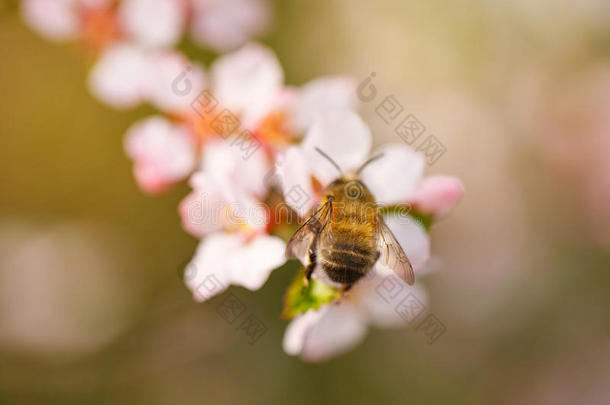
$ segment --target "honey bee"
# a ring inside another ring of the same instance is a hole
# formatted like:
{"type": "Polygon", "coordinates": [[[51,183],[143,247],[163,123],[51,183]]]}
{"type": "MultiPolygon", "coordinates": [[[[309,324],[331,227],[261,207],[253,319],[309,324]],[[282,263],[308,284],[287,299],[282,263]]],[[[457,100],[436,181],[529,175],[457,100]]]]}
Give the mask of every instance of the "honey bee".
{"type": "Polygon", "coordinates": [[[318,265],[330,280],[343,285],[343,292],[347,291],[359,280],[369,273],[377,261],[390,268],[411,286],[414,282],[414,272],[411,264],[397,240],[385,223],[377,208],[373,195],[358,177],[364,168],[370,163],[382,157],[382,154],[368,159],[355,173],[344,174],[339,166],[321,150],[315,149],[339,170],[340,176],[327,187],[320,204],[308,220],[300,226],[288,242],[286,249],[286,259],[297,258],[305,264],[306,278],[308,282],[318,265]]]}

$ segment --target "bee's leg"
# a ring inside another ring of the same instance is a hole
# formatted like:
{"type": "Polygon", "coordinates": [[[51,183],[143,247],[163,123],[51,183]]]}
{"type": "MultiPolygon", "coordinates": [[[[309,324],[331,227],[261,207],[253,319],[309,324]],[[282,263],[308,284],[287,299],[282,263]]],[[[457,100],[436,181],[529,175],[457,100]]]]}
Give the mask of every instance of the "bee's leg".
{"type": "Polygon", "coordinates": [[[316,263],[311,261],[305,269],[306,285],[308,284],[310,280],[316,265],[316,263]]]}
{"type": "Polygon", "coordinates": [[[308,285],[314,270],[316,266],[316,262],[317,256],[315,249],[311,248],[310,247],[308,259],[308,263],[305,269],[305,283],[306,287],[308,285]]]}
{"type": "Polygon", "coordinates": [[[305,269],[305,275],[306,277],[305,282],[305,286],[308,285],[314,270],[316,266],[317,260],[317,248],[319,236],[319,232],[317,232],[314,237],[309,247],[308,252],[308,262],[305,269]]]}
{"type": "Polygon", "coordinates": [[[346,284],[342,286],[340,292],[340,297],[338,298],[343,298],[344,295],[353,287],[354,283],[350,283],[352,284],[346,284]]]}

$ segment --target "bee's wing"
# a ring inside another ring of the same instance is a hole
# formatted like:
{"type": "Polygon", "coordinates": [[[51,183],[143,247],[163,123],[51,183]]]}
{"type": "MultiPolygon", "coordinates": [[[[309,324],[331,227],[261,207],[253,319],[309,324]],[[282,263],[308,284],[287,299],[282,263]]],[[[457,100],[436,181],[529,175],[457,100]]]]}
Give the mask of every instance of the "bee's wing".
{"type": "Polygon", "coordinates": [[[378,251],[380,252],[379,262],[384,265],[390,268],[400,277],[410,285],[413,285],[414,281],[414,273],[413,268],[409,260],[404,251],[389,228],[386,225],[381,215],[378,215],[377,220],[377,231],[378,235],[377,244],[378,251]]]}
{"type": "Polygon", "coordinates": [[[327,201],[303,224],[299,227],[287,243],[286,250],[286,259],[298,258],[303,263],[307,263],[309,259],[309,248],[316,237],[321,231],[330,217],[331,202],[327,201]]]}

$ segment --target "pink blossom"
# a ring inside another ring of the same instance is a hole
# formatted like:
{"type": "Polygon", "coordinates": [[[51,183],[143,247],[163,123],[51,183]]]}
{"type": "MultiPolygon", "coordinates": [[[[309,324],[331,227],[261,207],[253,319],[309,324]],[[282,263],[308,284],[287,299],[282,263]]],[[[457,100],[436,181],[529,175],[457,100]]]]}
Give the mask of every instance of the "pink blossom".
{"type": "Polygon", "coordinates": [[[365,185],[370,189],[379,205],[410,204],[422,209],[421,214],[443,215],[455,205],[463,193],[463,188],[459,180],[446,177],[434,177],[427,181],[421,181],[425,164],[423,155],[400,143],[394,143],[383,145],[371,154],[370,149],[372,142],[370,131],[364,122],[351,110],[332,110],[318,115],[299,146],[286,149],[278,159],[277,170],[279,174],[281,186],[285,195],[296,187],[300,187],[311,197],[306,204],[294,203],[289,197],[286,202],[301,214],[308,212],[320,197],[313,195],[312,176],[324,186],[339,176],[336,168],[314,149],[319,148],[331,157],[346,174],[354,170],[370,156],[383,156],[369,164],[360,176],[365,185]]]}
{"type": "Polygon", "coordinates": [[[29,26],[40,34],[49,39],[58,41],[70,39],[75,37],[80,27],[80,23],[77,15],[74,11],[78,2],[77,0],[58,0],[54,1],[44,0],[23,0],[21,8],[23,19],[29,26]]]}
{"type": "Polygon", "coordinates": [[[130,40],[145,47],[150,48],[169,47],[175,45],[181,37],[186,17],[186,5],[184,1],[180,0],[124,0],[120,3],[119,12],[119,20],[124,31],[130,40]]]}
{"type": "Polygon", "coordinates": [[[413,286],[408,286],[389,269],[383,266],[376,266],[370,275],[359,281],[340,301],[325,305],[317,310],[310,310],[294,318],[287,327],[283,341],[283,347],[285,352],[311,362],[321,362],[345,353],[363,341],[369,327],[390,328],[405,326],[414,321],[411,313],[402,313],[397,309],[405,299],[412,300],[415,305],[421,305],[422,312],[428,300],[425,290],[417,283],[413,286]],[[386,284],[391,286],[392,295],[388,294],[386,284]]]}
{"type": "Polygon", "coordinates": [[[151,53],[146,70],[141,73],[145,75],[144,92],[149,102],[154,106],[160,110],[170,114],[183,114],[189,112],[195,95],[200,94],[207,86],[207,78],[203,68],[187,59],[182,53],[175,51],[161,51],[151,53]],[[181,92],[182,89],[177,87],[178,82],[181,75],[188,75],[188,94],[186,95],[181,92]]]}
{"type": "Polygon", "coordinates": [[[217,51],[224,52],[232,50],[245,43],[251,38],[262,34],[268,29],[271,22],[272,12],[269,2],[265,0],[192,0],[193,12],[191,34],[195,42],[217,51]]]}
{"type": "Polygon", "coordinates": [[[268,219],[267,208],[260,203],[267,191],[267,186],[263,180],[271,166],[264,153],[254,153],[247,159],[243,159],[242,151],[238,147],[230,144],[238,138],[232,138],[226,141],[211,141],[204,150],[201,169],[191,177],[190,181],[193,191],[181,202],[179,212],[181,216],[183,227],[189,232],[198,237],[203,237],[215,231],[238,232],[248,236],[265,231],[268,219]]]}
{"type": "Polygon", "coordinates": [[[231,284],[240,285],[250,289],[259,289],[273,270],[285,262],[284,250],[286,246],[281,239],[267,235],[268,209],[261,202],[267,191],[267,186],[263,181],[265,175],[271,167],[264,153],[254,153],[245,160],[240,149],[233,144],[236,138],[230,138],[225,141],[213,141],[205,147],[202,169],[191,177],[192,192],[181,202],[179,210],[184,228],[202,239],[197,252],[185,274],[185,281],[197,300],[201,301],[219,293],[231,284]],[[217,288],[207,288],[211,285],[217,285],[217,288]]]}
{"type": "Polygon", "coordinates": [[[429,214],[434,214],[440,216],[445,214],[451,210],[463,196],[464,192],[464,188],[462,183],[459,179],[449,176],[431,176],[422,180],[409,200],[418,211],[429,214]]]}
{"type": "Polygon", "coordinates": [[[89,89],[95,97],[107,104],[120,109],[133,107],[147,99],[147,77],[151,61],[148,53],[135,46],[124,44],[118,44],[105,50],[89,74],[89,89]]]}
{"type": "Polygon", "coordinates": [[[128,130],[125,140],[125,147],[127,155],[134,161],[134,174],[139,186],[147,192],[156,193],[164,190],[169,186],[186,178],[194,168],[195,162],[195,146],[190,135],[183,127],[176,125],[161,117],[152,117],[135,124],[128,130]]]}
{"type": "Polygon", "coordinates": [[[211,65],[211,72],[213,83],[212,89],[214,95],[223,107],[228,109],[235,114],[239,113],[247,118],[249,110],[259,105],[268,105],[276,94],[283,88],[283,70],[273,51],[261,45],[255,43],[251,43],[244,46],[237,51],[220,57],[211,65]]]}
{"type": "Polygon", "coordinates": [[[272,270],[284,264],[284,243],[280,238],[264,235],[259,235],[249,239],[240,234],[219,232],[212,234],[201,241],[192,260],[186,268],[184,277],[186,285],[193,293],[194,299],[200,302],[208,299],[222,292],[230,285],[239,285],[254,291],[262,287],[272,270]]]}

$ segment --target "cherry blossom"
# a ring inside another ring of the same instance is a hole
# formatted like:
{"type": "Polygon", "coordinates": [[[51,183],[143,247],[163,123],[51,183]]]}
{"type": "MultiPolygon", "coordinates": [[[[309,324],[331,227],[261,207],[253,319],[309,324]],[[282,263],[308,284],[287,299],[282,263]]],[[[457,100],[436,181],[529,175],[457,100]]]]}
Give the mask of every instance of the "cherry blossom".
{"type": "Polygon", "coordinates": [[[279,119],[283,122],[276,123],[276,130],[280,125],[285,138],[296,137],[308,129],[315,117],[325,111],[337,109],[355,109],[357,102],[355,90],[356,82],[352,79],[341,76],[317,78],[299,88],[284,85],[283,70],[274,52],[265,46],[255,43],[249,43],[238,50],[220,57],[211,65],[210,74],[212,83],[211,90],[221,106],[240,116],[242,127],[258,134],[262,140],[270,140],[269,127],[270,121],[279,119]]]}
{"type": "Polygon", "coordinates": [[[192,0],[193,14],[190,32],[194,40],[203,46],[222,52],[230,51],[245,43],[251,38],[264,34],[269,28],[272,18],[272,11],[269,2],[265,0],[192,0]]]}
{"type": "Polygon", "coordinates": [[[21,10],[23,19],[29,26],[40,34],[49,39],[58,41],[69,39],[75,36],[79,29],[79,22],[77,14],[72,10],[77,2],[74,0],[59,0],[55,1],[41,0],[23,0],[21,10]]]}
{"type": "Polygon", "coordinates": [[[195,144],[191,136],[184,127],[174,124],[162,117],[151,117],[132,126],[127,133],[125,140],[125,149],[128,156],[134,160],[134,175],[140,187],[147,192],[155,193],[163,190],[170,185],[186,178],[195,167],[195,144]]]}
{"type": "Polygon", "coordinates": [[[107,104],[119,109],[133,107],[146,99],[146,73],[150,62],[148,53],[133,45],[121,44],[109,48],[104,52],[91,71],[89,77],[89,89],[94,96],[107,104]]]}
{"type": "MultiPolygon", "coordinates": [[[[327,360],[348,351],[360,343],[365,337],[369,326],[381,328],[393,328],[407,326],[417,318],[418,312],[423,312],[428,301],[426,292],[418,281],[413,287],[408,285],[385,266],[376,265],[369,275],[356,283],[353,288],[339,300],[316,309],[311,309],[293,319],[287,327],[283,341],[283,348],[287,354],[298,356],[307,361],[316,362],[327,360]]],[[[407,254],[413,256],[426,254],[430,252],[411,247],[407,254]]],[[[424,231],[416,229],[419,225],[412,223],[413,231],[411,238],[419,238],[424,231]]],[[[406,250],[409,246],[403,245],[406,250]]]]}
{"type": "MultiPolygon", "coordinates": [[[[160,193],[187,179],[192,190],[182,200],[178,209],[183,228],[201,241],[185,272],[183,279],[197,301],[206,301],[235,284],[255,291],[263,286],[272,271],[285,263],[285,242],[277,227],[296,227],[297,223],[278,224],[274,204],[288,206],[302,218],[319,202],[325,186],[341,174],[317,149],[331,156],[345,174],[352,172],[371,156],[384,155],[367,166],[360,176],[380,206],[390,207],[383,217],[413,265],[417,277],[425,274],[430,254],[430,239],[426,230],[432,220],[448,213],[462,197],[465,188],[457,178],[440,175],[423,178],[424,156],[399,143],[384,145],[371,152],[373,141],[369,128],[357,114],[356,81],[346,76],[318,77],[300,86],[286,85],[281,64],[272,49],[250,40],[268,31],[272,13],[268,0],[22,0],[22,17],[34,30],[54,41],[78,40],[96,55],[87,82],[94,97],[113,108],[128,109],[146,102],[158,112],[133,124],[125,134],[124,149],[133,164],[133,173],[138,186],[147,193],[160,193]],[[198,44],[226,54],[219,56],[205,69],[175,49],[186,30],[198,44]],[[405,205],[412,209],[408,216],[396,208],[405,205]]],[[[364,339],[369,326],[390,327],[408,324],[412,320],[396,309],[399,303],[385,295],[389,284],[424,306],[428,299],[419,282],[410,287],[385,266],[378,264],[339,300],[334,301],[336,290],[318,265],[313,274],[314,280],[331,292],[314,306],[298,307],[284,337],[284,351],[310,361],[321,361],[346,351],[364,339]]]]}
{"type": "MultiPolygon", "coordinates": [[[[251,34],[261,33],[269,26],[271,12],[268,3],[263,0],[204,1],[200,0],[124,0],[117,2],[106,0],[22,0],[22,17],[31,28],[47,38],[58,41],[79,40],[98,56],[89,78],[90,91],[101,101],[112,107],[120,109],[130,108],[147,101],[162,110],[174,113],[177,107],[184,107],[187,102],[171,92],[172,87],[167,85],[189,66],[178,52],[169,50],[181,39],[186,24],[191,22],[199,40],[210,37],[212,43],[218,43],[220,38],[231,41],[231,49],[247,42],[251,34]],[[228,33],[237,34],[239,38],[231,39],[228,33]]],[[[194,76],[195,86],[193,93],[197,95],[203,85],[202,71],[196,66],[189,76],[194,76]]],[[[282,72],[278,64],[276,71],[282,72]]],[[[259,83],[262,87],[268,83],[259,83]]]]}
{"type": "MultiPolygon", "coordinates": [[[[285,86],[283,82],[283,71],[275,55],[270,49],[252,42],[236,51],[218,58],[211,66],[207,75],[201,67],[191,63],[178,52],[158,51],[152,52],[125,45],[118,46],[108,51],[108,59],[104,56],[93,70],[90,79],[90,86],[94,94],[117,107],[132,106],[144,100],[162,110],[170,118],[179,122],[188,130],[195,142],[197,160],[205,155],[205,149],[210,142],[224,139],[232,134],[236,149],[242,151],[242,158],[249,158],[250,154],[268,152],[275,155],[297,140],[301,128],[308,128],[314,118],[326,109],[355,107],[354,81],[343,77],[332,77],[316,79],[299,88],[285,86]],[[220,114],[231,115],[236,121],[236,125],[225,134],[223,127],[215,124],[220,114]],[[205,111],[197,108],[197,103],[203,103],[202,97],[209,97],[205,102],[212,105],[205,111]]],[[[172,185],[161,178],[157,183],[167,186],[172,185]]]]}
{"type": "Polygon", "coordinates": [[[193,175],[190,182],[194,190],[181,202],[179,210],[184,228],[202,240],[185,274],[185,282],[193,292],[195,299],[202,301],[223,291],[230,284],[240,285],[253,290],[260,288],[268,277],[271,271],[285,262],[284,252],[285,244],[282,239],[267,234],[268,210],[261,202],[267,191],[267,187],[263,180],[266,172],[271,168],[265,153],[257,153],[244,160],[240,150],[232,144],[233,138],[226,141],[217,140],[212,142],[205,148],[202,170],[193,175]]]}
{"type": "Polygon", "coordinates": [[[182,1],[170,0],[122,0],[116,7],[111,0],[23,0],[22,13],[24,20],[36,31],[52,40],[72,40],[79,39],[96,48],[102,48],[116,41],[128,42],[146,47],[171,47],[180,39],[186,17],[187,6],[182,1]]]}
{"type": "MultiPolygon", "coordinates": [[[[323,361],[346,352],[361,342],[364,338],[369,326],[383,328],[400,327],[410,324],[425,308],[427,301],[427,294],[418,280],[414,286],[409,286],[390,269],[378,262],[367,276],[358,281],[349,292],[345,293],[341,299],[325,305],[318,309],[312,309],[295,317],[288,326],[283,341],[284,350],[291,355],[297,355],[307,361],[323,361]]],[[[430,239],[425,229],[418,222],[401,215],[391,214],[384,216],[384,220],[398,241],[413,265],[417,280],[426,273],[424,267],[430,257],[430,239]]],[[[314,272],[313,277],[328,284],[332,284],[318,265],[314,272]]]]}
{"type": "Polygon", "coordinates": [[[347,173],[357,168],[370,156],[383,155],[383,157],[370,163],[361,175],[361,179],[371,191],[380,205],[407,204],[422,208],[422,213],[433,215],[440,215],[445,213],[457,203],[463,194],[463,187],[458,179],[447,177],[434,177],[427,180],[421,180],[425,163],[423,155],[414,151],[404,144],[396,143],[383,145],[370,154],[372,139],[369,129],[359,116],[352,111],[337,109],[321,114],[307,132],[301,144],[287,149],[278,159],[277,168],[283,192],[287,197],[294,188],[300,188],[309,198],[305,203],[292,201],[289,197],[286,202],[303,215],[308,212],[321,196],[315,192],[312,177],[324,186],[340,175],[332,164],[317,152],[317,147],[330,156],[347,173]]]}
{"type": "Polygon", "coordinates": [[[284,264],[284,242],[277,237],[263,235],[248,239],[241,234],[220,232],[211,235],[201,241],[193,258],[185,270],[185,282],[187,286],[193,293],[194,299],[200,302],[209,299],[222,292],[230,285],[242,286],[251,290],[258,290],[263,286],[272,270],[284,264]]]}
{"type": "Polygon", "coordinates": [[[189,29],[194,40],[202,46],[218,51],[229,51],[245,43],[251,38],[264,34],[270,27],[273,12],[268,1],[264,0],[122,0],[117,2],[109,0],[22,0],[22,15],[24,20],[31,28],[47,38],[55,41],[80,40],[96,49],[101,49],[117,40],[148,48],[168,48],[176,45],[181,38],[185,29],[189,29]]]}
{"type": "Polygon", "coordinates": [[[119,9],[119,20],[122,27],[128,38],[136,43],[148,48],[170,47],[176,44],[179,40],[182,34],[184,24],[186,19],[187,5],[186,1],[176,0],[123,0],[119,9]]]}
{"type": "MultiPolygon", "coordinates": [[[[424,308],[426,295],[419,282],[410,287],[391,270],[377,262],[369,275],[360,280],[339,300],[296,316],[288,327],[284,339],[284,349],[288,354],[297,355],[308,361],[322,361],[346,351],[358,344],[364,338],[369,325],[384,327],[404,325],[412,320],[397,309],[401,302],[390,300],[384,294],[385,283],[389,282],[406,297],[413,299],[424,308]]],[[[342,174],[314,148],[319,148],[329,155],[346,174],[352,172],[362,164],[370,154],[371,138],[370,132],[362,120],[350,110],[333,110],[318,116],[300,145],[288,148],[280,157],[277,163],[281,185],[287,203],[302,214],[308,213],[320,198],[320,189],[315,187],[316,181],[324,186],[342,174]],[[309,197],[306,201],[297,201],[290,195],[296,187],[309,197]]],[[[367,166],[360,176],[364,184],[371,190],[379,205],[411,204],[418,214],[438,216],[447,213],[462,196],[463,188],[459,180],[446,176],[435,176],[421,180],[425,161],[422,155],[401,144],[388,144],[377,149],[371,156],[383,155],[367,166]]],[[[384,220],[402,247],[413,266],[417,279],[426,273],[424,267],[430,256],[430,240],[424,225],[411,216],[398,213],[384,215],[384,220]]],[[[334,285],[318,264],[313,273],[314,279],[330,285],[334,285]]]]}

